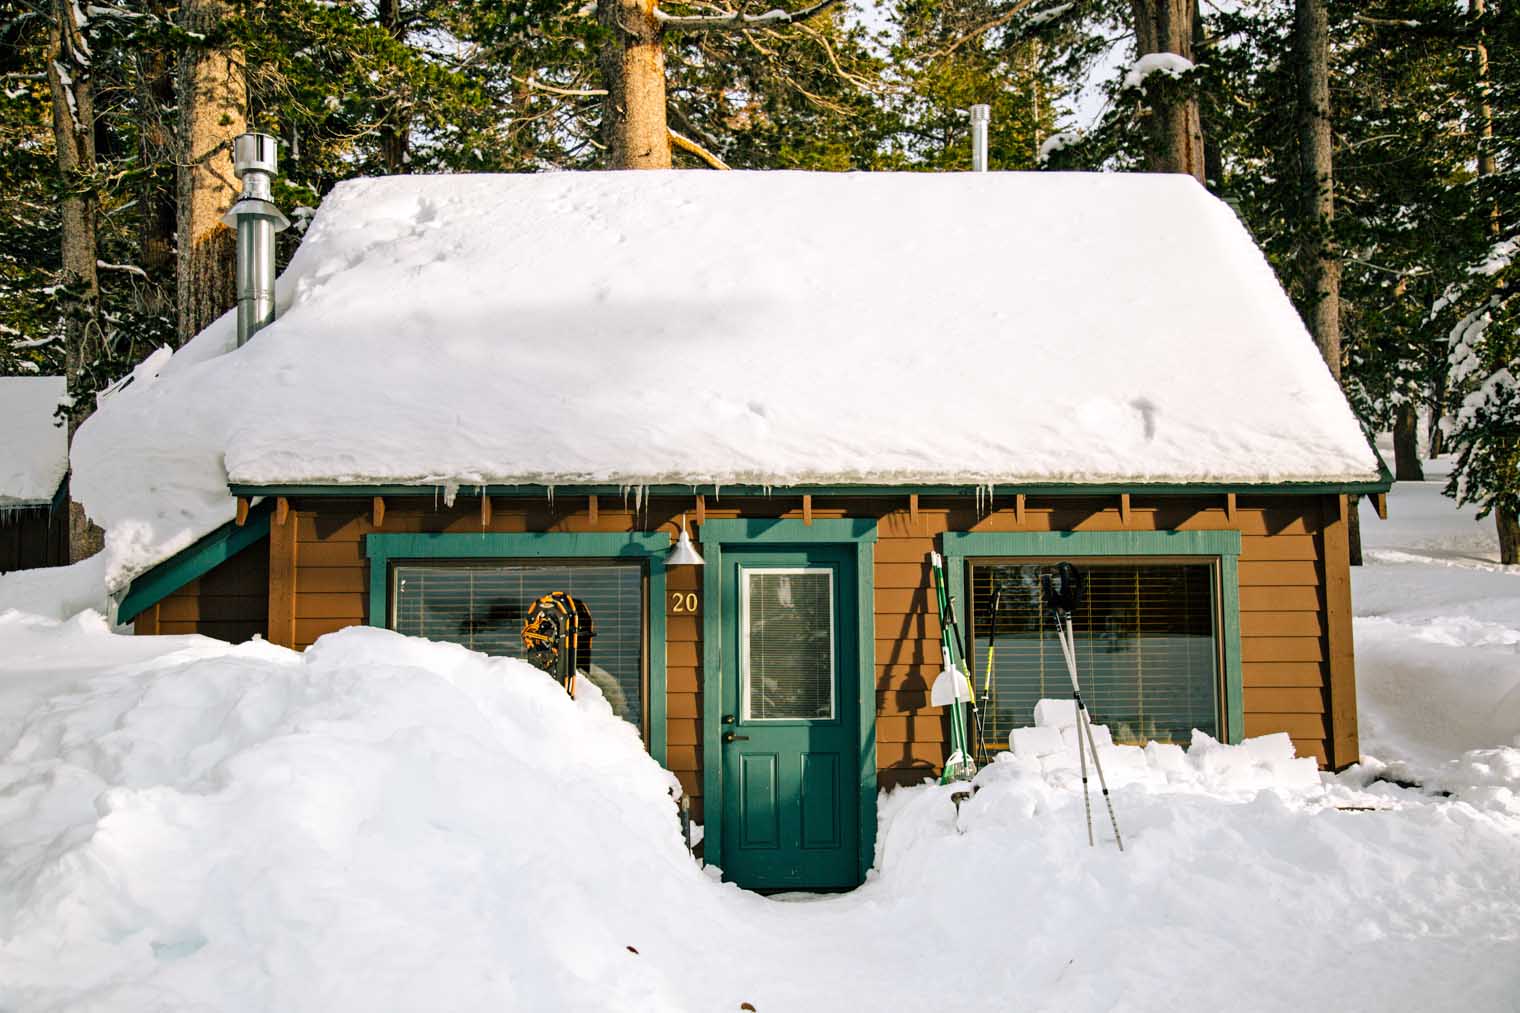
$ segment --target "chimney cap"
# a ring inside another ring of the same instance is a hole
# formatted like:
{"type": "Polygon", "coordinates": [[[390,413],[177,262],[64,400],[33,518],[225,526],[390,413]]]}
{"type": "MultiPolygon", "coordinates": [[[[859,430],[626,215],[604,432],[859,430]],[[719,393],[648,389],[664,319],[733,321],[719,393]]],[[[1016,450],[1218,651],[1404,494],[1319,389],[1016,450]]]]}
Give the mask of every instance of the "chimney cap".
{"type": "Polygon", "coordinates": [[[253,132],[238,135],[233,141],[233,173],[239,180],[249,171],[261,172],[273,175],[277,172],[278,156],[278,140],[271,135],[253,132]]]}
{"type": "Polygon", "coordinates": [[[974,104],[969,107],[970,120],[974,123],[986,123],[990,121],[990,104],[974,104]]]}

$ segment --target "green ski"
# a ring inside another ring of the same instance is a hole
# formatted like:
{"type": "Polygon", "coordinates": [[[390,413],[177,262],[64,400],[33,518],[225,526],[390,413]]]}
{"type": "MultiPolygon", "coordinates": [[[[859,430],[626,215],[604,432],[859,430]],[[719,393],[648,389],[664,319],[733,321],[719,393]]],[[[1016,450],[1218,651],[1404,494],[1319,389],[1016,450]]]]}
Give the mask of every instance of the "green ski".
{"type": "Polygon", "coordinates": [[[941,647],[944,669],[931,687],[931,706],[950,706],[950,749],[940,780],[942,784],[958,781],[969,781],[975,776],[977,768],[967,741],[967,726],[964,705],[974,701],[971,685],[963,664],[958,629],[954,611],[954,601],[946,584],[942,558],[936,550],[930,553],[931,570],[941,628],[941,647]]]}

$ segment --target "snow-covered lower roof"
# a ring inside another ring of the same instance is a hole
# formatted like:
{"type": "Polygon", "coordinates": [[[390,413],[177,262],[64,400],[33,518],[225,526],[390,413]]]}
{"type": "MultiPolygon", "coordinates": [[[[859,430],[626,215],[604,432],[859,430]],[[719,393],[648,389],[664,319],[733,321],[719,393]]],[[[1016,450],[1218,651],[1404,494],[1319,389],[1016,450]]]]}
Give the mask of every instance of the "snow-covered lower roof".
{"type": "Polygon", "coordinates": [[[406,177],[343,182],[327,197],[278,287],[279,320],[235,351],[228,315],[176,354],[143,364],[134,383],[106,401],[75,440],[76,490],[99,521],[229,510],[226,484],[797,484],[1258,483],[1372,481],[1379,468],[1351,411],[1267,263],[1233,213],[1188,177],[1129,174],[846,174],[668,172],[406,177]]]}
{"type": "Polygon", "coordinates": [[[58,406],[66,400],[66,383],[64,377],[0,377],[0,509],[50,504],[68,470],[68,447],[66,427],[56,414],[58,406]]]}

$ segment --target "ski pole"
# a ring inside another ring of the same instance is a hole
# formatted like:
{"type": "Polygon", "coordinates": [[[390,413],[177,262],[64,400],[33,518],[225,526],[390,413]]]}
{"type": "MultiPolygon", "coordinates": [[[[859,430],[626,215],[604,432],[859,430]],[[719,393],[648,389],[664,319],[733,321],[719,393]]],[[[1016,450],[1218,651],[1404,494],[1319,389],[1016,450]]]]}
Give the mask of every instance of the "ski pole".
{"type": "MultiPolygon", "coordinates": [[[[1068,645],[1060,611],[1053,611],[1052,616],[1056,624],[1056,630],[1064,661],[1073,685],[1073,692],[1079,761],[1087,831],[1091,848],[1095,846],[1086,758],[1087,754],[1087,744],[1082,732],[1082,719],[1084,708],[1081,698],[1071,651],[1068,645]]],[[[1095,765],[1098,759],[1094,753],[1095,765]]]]}
{"type": "Polygon", "coordinates": [[[1090,719],[1081,696],[1075,660],[1075,647],[1073,625],[1069,612],[1064,617],[1056,612],[1057,631],[1072,684],[1076,710],[1079,754],[1082,758],[1084,801],[1088,808],[1087,814],[1090,845],[1093,844],[1090,806],[1085,768],[1085,748],[1091,748],[1094,767],[1096,771],[1119,851],[1124,850],[1111,797],[1101,765],[1090,719]]]}

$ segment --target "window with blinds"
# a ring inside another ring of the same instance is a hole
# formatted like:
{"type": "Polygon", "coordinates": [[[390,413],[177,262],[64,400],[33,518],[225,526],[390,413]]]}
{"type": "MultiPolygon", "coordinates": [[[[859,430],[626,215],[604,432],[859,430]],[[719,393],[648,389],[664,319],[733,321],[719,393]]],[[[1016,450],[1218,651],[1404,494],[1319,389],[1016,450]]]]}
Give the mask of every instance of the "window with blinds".
{"type": "Polygon", "coordinates": [[[833,571],[826,569],[744,569],[742,583],[742,671],[746,720],[797,720],[833,718],[834,709],[833,571]]]}
{"type": "Polygon", "coordinates": [[[644,705],[643,677],[644,599],[642,565],[587,561],[559,563],[397,564],[393,572],[393,629],[405,634],[456,643],[491,655],[522,658],[524,648],[520,637],[522,621],[532,602],[546,593],[563,590],[586,602],[595,626],[588,674],[619,716],[642,729],[644,705]]]}
{"type": "MultiPolygon", "coordinates": [[[[1139,744],[1149,741],[1188,743],[1193,728],[1218,736],[1219,658],[1213,564],[1145,560],[1083,562],[1087,590],[1080,608],[1073,616],[1078,671],[1084,698],[1096,722],[1108,724],[1116,741],[1139,744]]],[[[973,682],[989,743],[1006,747],[1010,729],[1033,724],[1034,703],[1043,698],[1070,698],[1071,685],[1041,589],[1041,575],[1053,571],[1056,561],[982,561],[970,561],[973,682]]]]}

